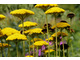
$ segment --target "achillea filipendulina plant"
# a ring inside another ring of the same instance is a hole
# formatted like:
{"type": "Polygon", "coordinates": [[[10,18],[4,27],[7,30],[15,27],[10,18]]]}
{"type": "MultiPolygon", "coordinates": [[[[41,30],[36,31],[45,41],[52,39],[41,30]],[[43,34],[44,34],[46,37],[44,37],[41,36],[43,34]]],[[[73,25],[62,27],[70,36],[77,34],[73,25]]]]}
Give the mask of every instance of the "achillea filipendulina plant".
{"type": "Polygon", "coordinates": [[[2,20],[6,18],[4,15],[0,14],[0,20],[2,20]]]}
{"type": "Polygon", "coordinates": [[[27,39],[27,37],[26,36],[19,33],[14,33],[16,34],[11,35],[6,38],[6,41],[11,41],[15,42],[16,46],[17,56],[18,58],[18,45],[19,41],[26,41],[27,39]]]}
{"type": "Polygon", "coordinates": [[[16,33],[21,33],[17,30],[13,28],[7,27],[5,28],[4,28],[1,30],[3,34],[4,35],[8,36],[13,34],[16,33]]]}
{"type": "MultiPolygon", "coordinates": [[[[35,22],[33,22],[27,21],[23,23],[25,28],[33,27],[39,25],[35,22]]],[[[22,24],[18,24],[20,25],[18,27],[22,28],[22,24]]]]}
{"type": "MultiPolygon", "coordinates": [[[[31,15],[34,15],[34,12],[30,10],[24,9],[19,9],[17,10],[11,11],[10,14],[15,16],[21,19],[22,23],[21,21],[23,29],[23,36],[24,34],[24,23],[23,23],[25,18],[31,15]]],[[[23,40],[23,54],[25,57],[25,42],[23,40]]]]}
{"type": "MultiPolygon", "coordinates": [[[[48,9],[52,7],[57,7],[59,5],[55,4],[39,4],[35,5],[35,7],[43,9],[44,12],[48,9]]],[[[48,24],[47,15],[46,13],[46,18],[45,16],[47,27],[47,37],[49,38],[49,31],[48,33],[49,29],[48,31],[48,24]]],[[[48,52],[48,56],[50,57],[50,52],[48,52]]],[[[48,46],[48,50],[50,50],[50,46],[48,46]]],[[[49,39],[48,41],[49,44],[49,39]]]]}
{"type": "MultiPolygon", "coordinates": [[[[7,43],[3,43],[3,47],[8,47],[8,44],[7,43]]],[[[2,47],[2,43],[0,43],[0,47],[2,47]]],[[[11,47],[10,43],[9,46],[10,47],[11,47]]]]}
{"type": "MultiPolygon", "coordinates": [[[[44,53],[47,54],[48,52],[48,50],[44,50],[44,53]]],[[[56,50],[50,49],[50,52],[52,52],[56,50]]]]}
{"type": "Polygon", "coordinates": [[[34,39],[34,42],[39,41],[44,41],[40,38],[35,38],[30,41],[33,42],[34,39]]]}
{"type": "MultiPolygon", "coordinates": [[[[50,36],[49,41],[53,41],[54,39],[55,38],[51,37],[50,36]]],[[[45,40],[48,41],[48,39],[45,40]]]]}
{"type": "MultiPolygon", "coordinates": [[[[65,11],[65,10],[61,8],[57,7],[53,7],[49,9],[44,13],[47,14],[54,14],[55,18],[55,29],[56,33],[57,33],[57,29],[56,20],[58,14],[66,12],[65,11]]],[[[56,57],[57,55],[57,34],[56,35],[56,57]]]]}
{"type": "Polygon", "coordinates": [[[44,45],[50,45],[45,41],[36,41],[34,44],[35,47],[36,45],[37,49],[36,47],[37,51],[36,57],[38,57],[38,51],[39,47],[43,46],[44,45]]]}

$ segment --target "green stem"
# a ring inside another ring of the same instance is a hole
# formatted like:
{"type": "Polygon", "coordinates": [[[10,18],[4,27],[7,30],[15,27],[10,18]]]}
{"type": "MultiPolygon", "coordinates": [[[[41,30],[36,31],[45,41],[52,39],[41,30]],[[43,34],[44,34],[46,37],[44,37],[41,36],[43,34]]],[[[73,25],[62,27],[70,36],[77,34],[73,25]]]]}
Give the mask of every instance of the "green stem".
{"type": "MultiPolygon", "coordinates": [[[[46,15],[46,21],[47,27],[47,31],[48,43],[49,44],[49,35],[48,25],[47,14],[46,15]]],[[[48,46],[48,57],[50,57],[50,45],[49,45],[48,46]]]]}
{"type": "MultiPolygon", "coordinates": [[[[1,39],[2,46],[1,49],[1,54],[3,55],[3,43],[1,39]]],[[[3,57],[4,56],[2,56],[2,57],[3,57]]]]}
{"type": "Polygon", "coordinates": [[[63,36],[62,33],[62,28],[61,30],[61,34],[63,45],[63,57],[65,57],[64,46],[63,36]]]}
{"type": "Polygon", "coordinates": [[[33,40],[33,57],[34,55],[34,38],[33,40]]]}
{"type": "Polygon", "coordinates": [[[4,57],[6,57],[6,55],[4,47],[3,48],[4,57]]]}
{"type": "Polygon", "coordinates": [[[30,39],[29,41],[29,57],[30,55],[30,39]]]}
{"type": "Polygon", "coordinates": [[[18,39],[16,42],[16,46],[17,58],[18,56],[18,39]]]}
{"type": "Polygon", "coordinates": [[[2,46],[1,49],[1,57],[3,57],[2,54],[2,46]]]}
{"type": "Polygon", "coordinates": [[[56,30],[55,28],[56,34],[56,58],[57,56],[57,30],[56,19],[56,13],[55,15],[55,24],[56,28],[55,26],[56,30]]]}
{"type": "Polygon", "coordinates": [[[38,57],[38,45],[37,48],[37,53],[36,57],[38,57]]]}
{"type": "Polygon", "coordinates": [[[10,57],[10,52],[9,41],[8,42],[8,57],[10,57]]]}
{"type": "MultiPolygon", "coordinates": [[[[23,56],[25,56],[25,41],[23,41],[23,56]]],[[[22,23],[23,33],[22,33],[24,36],[24,22],[23,24],[24,20],[22,17],[22,23]]]]}

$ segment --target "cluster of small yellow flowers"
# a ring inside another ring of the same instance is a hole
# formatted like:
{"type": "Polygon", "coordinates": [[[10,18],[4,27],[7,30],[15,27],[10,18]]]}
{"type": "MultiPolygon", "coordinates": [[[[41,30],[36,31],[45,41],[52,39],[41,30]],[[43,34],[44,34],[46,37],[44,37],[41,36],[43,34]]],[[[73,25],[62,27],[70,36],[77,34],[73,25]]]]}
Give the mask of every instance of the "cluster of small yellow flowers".
{"type": "MultiPolygon", "coordinates": [[[[52,37],[50,37],[49,40],[52,41],[55,39],[52,37]]],[[[48,41],[48,39],[45,40],[48,41]]]]}
{"type": "Polygon", "coordinates": [[[61,8],[57,7],[53,7],[49,9],[44,13],[47,14],[52,14],[57,13],[61,13],[65,12],[65,10],[61,8]]]}
{"type": "Polygon", "coordinates": [[[0,37],[4,36],[0,28],[0,37]]]}
{"type": "Polygon", "coordinates": [[[39,4],[35,5],[35,7],[44,9],[50,7],[57,7],[59,5],[55,4],[39,4]]]}
{"type": "Polygon", "coordinates": [[[3,34],[3,35],[7,35],[7,36],[11,35],[15,33],[21,33],[19,31],[13,28],[7,27],[1,30],[3,34]]]}
{"type": "Polygon", "coordinates": [[[34,39],[34,42],[39,41],[44,41],[40,38],[35,38],[30,41],[33,42],[34,39]]]}
{"type": "Polygon", "coordinates": [[[29,15],[34,15],[34,12],[26,9],[20,9],[12,11],[11,10],[10,14],[16,16],[20,18],[21,16],[25,16],[25,17],[29,15]]]}
{"type": "Polygon", "coordinates": [[[29,35],[36,34],[43,34],[43,33],[41,28],[33,28],[35,29],[30,29],[26,31],[24,31],[25,35],[27,33],[29,33],[29,35]]]}
{"type": "Polygon", "coordinates": [[[6,40],[27,40],[27,37],[26,36],[19,33],[14,33],[16,34],[13,34],[9,36],[8,36],[6,40]]]}
{"type": "MultiPolygon", "coordinates": [[[[30,45],[30,48],[33,48],[33,46],[34,45],[30,45]]],[[[37,47],[35,46],[34,46],[35,49],[37,47]]]]}
{"type": "MultiPolygon", "coordinates": [[[[8,47],[8,44],[7,43],[3,43],[3,47],[8,47]]],[[[0,47],[2,47],[2,43],[0,43],[0,47]]],[[[9,46],[10,47],[11,47],[10,43],[9,46]]]]}
{"type": "Polygon", "coordinates": [[[38,41],[33,44],[36,46],[38,46],[49,45],[46,41],[38,41]]]}
{"type": "Polygon", "coordinates": [[[35,57],[31,55],[26,55],[28,56],[24,56],[27,57],[35,57]]]}
{"type": "MultiPolygon", "coordinates": [[[[62,36],[68,36],[68,34],[63,32],[62,31],[62,36]]],[[[58,38],[61,34],[61,32],[57,32],[57,33],[58,38]]],[[[52,37],[56,37],[56,33],[55,32],[52,36],[52,37]]]]}
{"type": "MultiPolygon", "coordinates": [[[[45,54],[49,52],[48,50],[44,50],[44,52],[45,54]]],[[[50,52],[52,52],[56,50],[50,49],[50,52]]]]}
{"type": "Polygon", "coordinates": [[[57,22],[57,27],[60,28],[70,27],[70,25],[68,23],[60,22],[58,24],[57,22]]]}
{"type": "MultiPolygon", "coordinates": [[[[34,22],[27,21],[23,23],[24,25],[24,27],[31,27],[39,25],[38,24],[34,22]]],[[[19,24],[19,27],[22,28],[22,24],[19,24]]]]}
{"type": "Polygon", "coordinates": [[[55,29],[55,25],[52,27],[50,28],[55,29]]]}
{"type": "Polygon", "coordinates": [[[6,18],[4,15],[0,14],[0,20],[2,20],[6,18]]]}

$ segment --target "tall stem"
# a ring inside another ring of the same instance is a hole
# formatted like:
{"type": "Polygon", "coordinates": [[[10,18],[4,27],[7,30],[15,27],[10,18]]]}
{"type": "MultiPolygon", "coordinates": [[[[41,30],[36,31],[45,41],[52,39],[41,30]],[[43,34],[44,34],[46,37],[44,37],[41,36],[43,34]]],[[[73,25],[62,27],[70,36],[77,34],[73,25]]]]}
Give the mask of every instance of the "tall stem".
{"type": "Polygon", "coordinates": [[[3,58],[3,43],[1,38],[1,43],[2,45],[1,50],[1,54],[3,58]]]}
{"type": "MultiPolygon", "coordinates": [[[[47,31],[48,43],[49,44],[49,35],[48,25],[47,14],[46,15],[46,21],[47,27],[47,31]]],[[[50,57],[50,45],[49,45],[48,46],[48,57],[50,57]]]]}
{"type": "Polygon", "coordinates": [[[10,57],[10,52],[9,41],[8,42],[8,57],[10,57]]]}
{"type": "Polygon", "coordinates": [[[29,57],[30,55],[30,39],[29,41],[29,57]]]}
{"type": "Polygon", "coordinates": [[[55,26],[56,30],[55,28],[56,34],[56,58],[57,56],[57,30],[56,19],[56,13],[55,15],[55,26]]]}
{"type": "Polygon", "coordinates": [[[60,42],[59,44],[59,58],[60,56],[60,42]]]}
{"type": "Polygon", "coordinates": [[[1,49],[1,57],[3,57],[2,52],[2,46],[1,49]]]}
{"type": "Polygon", "coordinates": [[[4,47],[3,48],[4,57],[6,57],[6,55],[4,47]]]}
{"type": "Polygon", "coordinates": [[[16,46],[17,58],[18,56],[18,41],[16,41],[16,46]]]}
{"type": "Polygon", "coordinates": [[[37,48],[37,53],[36,57],[38,57],[38,45],[37,48]]]}
{"type": "MultiPolygon", "coordinates": [[[[25,56],[25,41],[23,41],[23,56],[25,56]]],[[[22,23],[23,33],[22,33],[24,36],[24,22],[23,24],[24,20],[22,17],[22,23]]]]}
{"type": "Polygon", "coordinates": [[[33,40],[33,57],[34,55],[34,38],[33,40]]]}
{"type": "Polygon", "coordinates": [[[63,45],[63,57],[65,57],[64,46],[63,36],[62,33],[62,28],[61,30],[61,34],[63,45]]]}

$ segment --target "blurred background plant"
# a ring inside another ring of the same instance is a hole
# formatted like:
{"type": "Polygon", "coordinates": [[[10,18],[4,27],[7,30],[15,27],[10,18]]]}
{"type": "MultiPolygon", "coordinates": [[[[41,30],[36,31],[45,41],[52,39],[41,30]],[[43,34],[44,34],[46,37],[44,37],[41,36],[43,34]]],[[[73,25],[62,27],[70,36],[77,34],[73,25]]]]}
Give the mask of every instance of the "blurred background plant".
{"type": "MultiPolygon", "coordinates": [[[[1,28],[10,27],[14,28],[18,30],[20,30],[20,28],[18,26],[20,23],[21,22],[18,18],[11,15],[10,16],[10,12],[16,9],[20,9],[23,8],[31,10],[36,14],[34,15],[30,18],[29,16],[27,19],[27,20],[32,21],[38,23],[38,26],[36,26],[42,28],[45,23],[45,16],[44,18],[45,15],[43,11],[41,9],[37,8],[34,7],[35,4],[0,4],[0,14],[4,14],[6,17],[6,19],[2,21],[0,21],[0,26],[1,28]]],[[[73,50],[74,52],[72,56],[71,49],[69,51],[69,56],[71,56],[80,57],[80,5],[78,4],[58,4],[59,6],[60,7],[66,10],[66,12],[62,15],[61,19],[62,18],[61,20],[64,20],[68,22],[69,24],[69,18],[67,18],[67,14],[71,12],[72,12],[76,15],[75,16],[73,19],[72,26],[72,30],[73,28],[75,32],[73,34],[70,38],[72,41],[73,39],[73,50]]],[[[10,48],[10,52],[12,57],[16,56],[16,53],[13,53],[16,51],[15,46],[13,42],[10,42],[11,46],[10,48]]],[[[53,19],[51,15],[48,15],[48,21],[53,27],[54,23],[54,17],[53,19]]],[[[19,45],[19,55],[22,56],[21,53],[22,55],[22,47],[23,46],[19,45]]],[[[26,52],[28,52],[28,45],[27,45],[26,46],[26,52]]],[[[53,53],[51,53],[51,56],[53,56],[53,53]]],[[[57,20],[58,23],[60,20],[58,20],[59,18],[57,20]]],[[[7,51],[7,48],[4,50],[7,51]]],[[[3,40],[4,42],[6,41],[4,40],[3,40]]],[[[26,45],[27,43],[26,41],[26,45]]],[[[26,22],[26,19],[25,20],[26,22]]],[[[7,52],[6,53],[7,55],[7,52]]]]}

